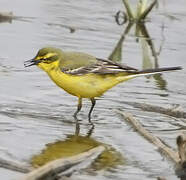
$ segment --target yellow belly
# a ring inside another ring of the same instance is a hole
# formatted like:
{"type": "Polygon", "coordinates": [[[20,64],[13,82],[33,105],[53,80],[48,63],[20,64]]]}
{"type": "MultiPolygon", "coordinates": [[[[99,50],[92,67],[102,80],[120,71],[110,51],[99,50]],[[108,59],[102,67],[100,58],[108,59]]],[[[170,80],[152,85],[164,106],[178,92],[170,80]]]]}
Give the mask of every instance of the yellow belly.
{"type": "Polygon", "coordinates": [[[129,79],[130,78],[126,78],[123,74],[111,75],[100,75],[96,74],[76,75],[72,75],[63,73],[60,71],[51,71],[48,74],[53,81],[60,87],[69,93],[75,96],[83,98],[89,98],[98,97],[102,95],[103,93],[117,84],[121,82],[129,79]]]}

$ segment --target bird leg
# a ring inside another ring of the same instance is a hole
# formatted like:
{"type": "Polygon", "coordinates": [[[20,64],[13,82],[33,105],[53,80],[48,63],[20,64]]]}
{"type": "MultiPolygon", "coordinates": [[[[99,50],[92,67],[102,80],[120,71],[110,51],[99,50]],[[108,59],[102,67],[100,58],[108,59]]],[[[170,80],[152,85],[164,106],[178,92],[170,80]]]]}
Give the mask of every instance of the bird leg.
{"type": "Polygon", "coordinates": [[[86,137],[90,137],[91,136],[93,132],[95,127],[93,123],[91,123],[91,127],[88,131],[86,137]]]}
{"type": "Polygon", "coordinates": [[[77,115],[81,109],[82,107],[82,98],[79,97],[78,102],[77,109],[73,116],[75,116],[73,117],[77,119],[77,115]]]}
{"type": "Polygon", "coordinates": [[[91,119],[91,114],[96,103],[96,100],[94,98],[90,98],[90,99],[92,103],[91,109],[90,110],[88,114],[88,118],[90,123],[92,124],[91,119]]]}
{"type": "Polygon", "coordinates": [[[76,126],[75,131],[75,136],[79,136],[80,130],[80,125],[78,121],[76,117],[75,119],[77,120],[76,123],[76,124],[75,128],[76,126]]]}

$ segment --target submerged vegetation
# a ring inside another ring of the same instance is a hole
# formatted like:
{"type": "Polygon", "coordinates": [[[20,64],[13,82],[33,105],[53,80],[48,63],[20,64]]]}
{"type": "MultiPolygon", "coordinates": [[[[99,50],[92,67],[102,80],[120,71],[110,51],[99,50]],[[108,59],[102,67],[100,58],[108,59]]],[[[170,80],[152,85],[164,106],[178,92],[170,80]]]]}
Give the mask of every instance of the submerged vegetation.
{"type": "Polygon", "coordinates": [[[139,0],[136,7],[136,10],[131,10],[133,9],[130,4],[128,0],[122,0],[125,7],[127,13],[127,17],[129,21],[140,22],[145,21],[145,19],[146,19],[148,15],[156,4],[157,4],[157,0],[154,0],[149,6],[148,4],[148,0],[139,0]]]}
{"type": "MultiPolygon", "coordinates": [[[[127,26],[125,27],[123,32],[115,47],[111,53],[108,58],[109,59],[120,62],[123,58],[122,57],[123,46],[127,36],[132,32],[132,36],[136,37],[136,41],[134,42],[138,43],[142,53],[142,69],[159,68],[159,65],[158,58],[161,52],[164,42],[164,25],[162,25],[162,31],[160,35],[161,39],[161,42],[159,46],[159,49],[156,48],[154,42],[149,33],[145,23],[146,21],[145,19],[157,2],[158,1],[154,1],[149,5],[148,5],[146,0],[142,1],[141,0],[138,2],[136,10],[130,10],[132,9],[128,1],[127,0],[123,0],[126,9],[127,15],[124,11],[119,11],[116,13],[115,20],[118,25],[122,25],[127,22],[127,26]],[[134,32],[133,34],[133,30],[134,28],[134,32]]],[[[167,83],[165,79],[163,78],[162,74],[156,74],[152,76],[152,78],[153,77],[158,88],[164,90],[167,88],[167,83]]],[[[147,78],[151,77],[151,76],[147,76],[147,78]]]]}

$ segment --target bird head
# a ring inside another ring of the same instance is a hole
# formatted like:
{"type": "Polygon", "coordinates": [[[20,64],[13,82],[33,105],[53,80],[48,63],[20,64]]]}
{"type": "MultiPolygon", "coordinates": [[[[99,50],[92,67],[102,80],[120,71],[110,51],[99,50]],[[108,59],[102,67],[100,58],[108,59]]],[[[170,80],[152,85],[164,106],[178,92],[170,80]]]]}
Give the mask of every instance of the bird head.
{"type": "Polygon", "coordinates": [[[54,68],[58,66],[59,62],[60,59],[62,55],[62,51],[60,49],[51,47],[46,47],[41,49],[40,49],[35,57],[32,59],[24,62],[24,66],[27,67],[34,65],[37,65],[38,66],[45,71],[49,71],[49,70],[54,68]]]}

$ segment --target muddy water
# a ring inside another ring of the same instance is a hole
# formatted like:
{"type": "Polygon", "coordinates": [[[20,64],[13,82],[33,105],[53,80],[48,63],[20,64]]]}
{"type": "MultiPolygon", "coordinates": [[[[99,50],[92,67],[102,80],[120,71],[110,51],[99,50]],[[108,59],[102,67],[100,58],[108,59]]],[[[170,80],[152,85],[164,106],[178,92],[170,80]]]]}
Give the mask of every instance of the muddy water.
{"type": "MultiPolygon", "coordinates": [[[[0,157],[14,161],[30,163],[33,156],[39,154],[48,144],[60,141],[65,142],[69,137],[74,135],[75,127],[75,122],[72,115],[76,108],[77,99],[69,95],[54,85],[44,73],[36,67],[26,69],[22,66],[24,61],[32,58],[40,47],[53,46],[66,50],[80,51],[89,53],[98,57],[107,58],[112,54],[117,44],[123,49],[117,51],[114,60],[120,61],[136,68],[175,66],[180,65],[186,67],[186,45],[186,13],[185,8],[186,4],[184,0],[177,1],[167,0],[160,2],[159,7],[151,12],[149,20],[144,27],[138,27],[138,38],[135,34],[135,24],[126,32],[127,24],[120,26],[116,23],[114,17],[117,11],[124,9],[121,1],[98,1],[82,0],[77,2],[73,1],[47,0],[37,0],[29,1],[19,0],[13,1],[1,0],[1,11],[12,11],[16,17],[12,21],[0,23],[0,100],[0,157]],[[152,56],[152,50],[147,43],[146,39],[150,39],[157,54],[156,58],[152,56]],[[147,33],[148,37],[144,38],[144,28],[147,33]]],[[[186,70],[178,72],[169,73],[154,77],[140,78],[121,84],[107,92],[103,97],[99,98],[93,114],[93,120],[95,127],[91,137],[94,141],[111,146],[118,155],[123,157],[125,163],[119,163],[91,174],[87,172],[76,175],[81,179],[131,179],[135,180],[142,179],[154,179],[159,175],[164,176],[168,179],[176,179],[173,164],[160,155],[156,148],[136,133],[114,110],[119,108],[133,113],[151,132],[160,137],[171,146],[176,147],[175,138],[185,126],[184,120],[174,118],[157,113],[147,112],[126,104],[125,102],[147,103],[167,107],[177,104],[184,110],[186,106],[186,87],[185,80],[186,70]]],[[[87,121],[87,112],[91,104],[85,100],[83,109],[79,115],[82,136],[86,136],[90,128],[87,121]]],[[[0,168],[1,179],[19,179],[22,174],[0,168]]]]}

